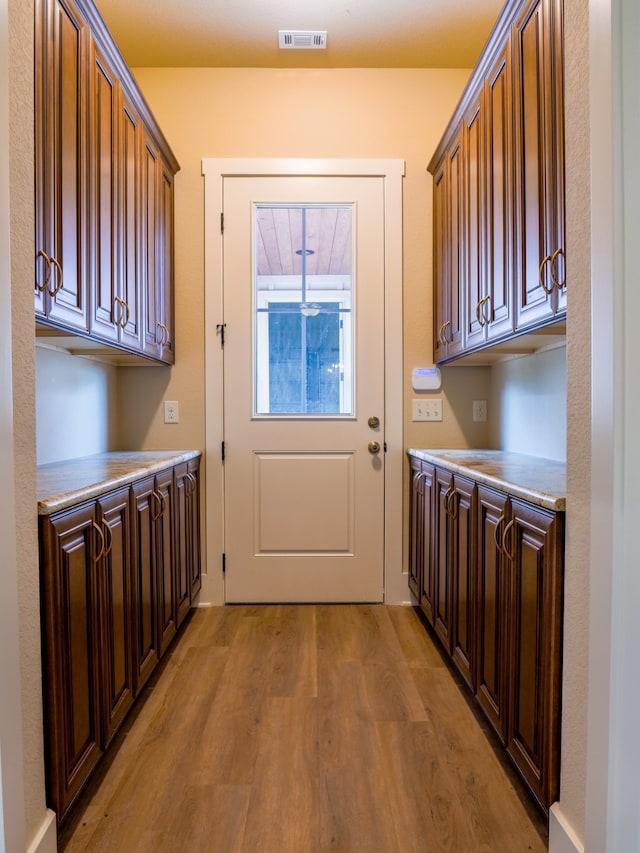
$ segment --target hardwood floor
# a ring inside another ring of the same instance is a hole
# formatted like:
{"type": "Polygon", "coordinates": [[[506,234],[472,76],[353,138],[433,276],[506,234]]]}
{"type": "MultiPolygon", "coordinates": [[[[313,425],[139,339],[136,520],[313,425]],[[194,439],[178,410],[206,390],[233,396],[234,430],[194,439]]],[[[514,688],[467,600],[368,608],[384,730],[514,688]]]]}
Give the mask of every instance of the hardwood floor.
{"type": "Polygon", "coordinates": [[[195,610],[135,710],[59,838],[59,850],[119,853],[326,853],[425,853],[433,851],[508,853],[547,850],[546,820],[532,807],[502,755],[496,752],[479,718],[414,610],[407,607],[321,605],[281,606],[237,606],[195,610]]]}

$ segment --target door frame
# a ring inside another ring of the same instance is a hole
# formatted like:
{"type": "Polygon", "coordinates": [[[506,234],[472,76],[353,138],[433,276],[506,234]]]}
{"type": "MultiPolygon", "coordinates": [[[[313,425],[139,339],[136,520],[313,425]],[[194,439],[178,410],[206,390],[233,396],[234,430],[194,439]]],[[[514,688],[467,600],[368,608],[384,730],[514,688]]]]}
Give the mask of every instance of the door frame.
{"type": "Polygon", "coordinates": [[[224,549],[224,481],[221,451],[223,436],[223,356],[218,326],[223,323],[223,244],[221,226],[224,179],[232,177],[378,177],[384,180],[384,220],[385,294],[384,298],[385,398],[384,424],[387,449],[385,460],[384,553],[384,603],[403,603],[409,601],[407,580],[402,558],[403,478],[403,351],[402,182],[406,165],[402,159],[307,159],[203,158],[202,164],[205,192],[205,451],[204,459],[205,487],[205,556],[200,597],[200,606],[224,604],[224,582],[222,570],[222,556],[224,549]]]}

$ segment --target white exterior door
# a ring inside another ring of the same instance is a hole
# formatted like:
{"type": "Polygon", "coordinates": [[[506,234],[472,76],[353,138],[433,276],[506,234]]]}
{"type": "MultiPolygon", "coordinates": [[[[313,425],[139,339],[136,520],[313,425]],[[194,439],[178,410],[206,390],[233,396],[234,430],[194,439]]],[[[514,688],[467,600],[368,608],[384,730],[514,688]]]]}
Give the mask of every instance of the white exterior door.
{"type": "Polygon", "coordinates": [[[224,445],[224,499],[225,601],[234,602],[382,601],[384,593],[384,496],[385,490],[384,401],[384,179],[379,177],[233,177],[223,181],[224,445]]]}

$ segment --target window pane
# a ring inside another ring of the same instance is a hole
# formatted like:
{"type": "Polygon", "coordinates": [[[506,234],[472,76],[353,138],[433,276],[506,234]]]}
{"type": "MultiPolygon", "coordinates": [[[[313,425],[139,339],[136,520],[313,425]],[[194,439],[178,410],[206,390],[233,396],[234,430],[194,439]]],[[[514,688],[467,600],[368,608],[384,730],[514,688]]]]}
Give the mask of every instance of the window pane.
{"type": "Polygon", "coordinates": [[[254,279],[255,331],[254,340],[255,414],[264,415],[349,415],[353,413],[352,247],[352,206],[260,206],[255,210],[256,253],[254,279]]]}

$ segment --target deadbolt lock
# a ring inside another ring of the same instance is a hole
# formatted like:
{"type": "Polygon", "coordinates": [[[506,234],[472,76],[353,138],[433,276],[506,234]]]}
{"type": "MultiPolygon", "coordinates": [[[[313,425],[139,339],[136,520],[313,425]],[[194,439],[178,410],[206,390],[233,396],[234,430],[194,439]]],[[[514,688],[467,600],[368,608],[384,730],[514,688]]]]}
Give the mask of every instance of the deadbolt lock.
{"type": "Polygon", "coordinates": [[[368,418],[368,426],[372,429],[377,429],[380,425],[380,419],[376,416],[372,416],[368,418]]]}

